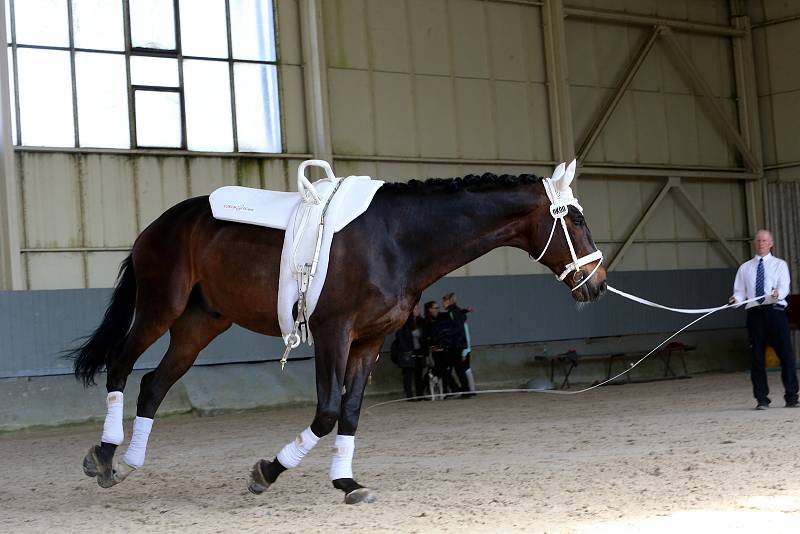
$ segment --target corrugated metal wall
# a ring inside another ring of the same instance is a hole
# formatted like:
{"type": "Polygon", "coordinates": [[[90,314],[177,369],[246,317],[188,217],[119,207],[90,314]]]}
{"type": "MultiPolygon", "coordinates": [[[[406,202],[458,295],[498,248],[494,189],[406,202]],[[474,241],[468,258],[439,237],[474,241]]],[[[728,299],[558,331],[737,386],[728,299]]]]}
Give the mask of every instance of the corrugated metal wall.
{"type": "MultiPolygon", "coordinates": [[[[337,175],[366,174],[390,180],[487,172],[549,174],[560,152],[577,150],[651,32],[659,17],[670,19],[678,41],[702,74],[727,119],[742,122],[735,39],[715,31],[731,27],[729,0],[564,0],[444,0],[320,0],[326,81],[322,88],[329,104],[330,139],[337,175]]],[[[301,6],[311,0],[277,0],[283,145],[287,154],[264,157],[184,154],[165,151],[120,154],[18,149],[16,157],[24,279],[29,289],[107,287],[113,283],[118,264],[141,230],[167,208],[186,197],[206,194],[225,183],[284,190],[293,189],[297,164],[314,150],[318,124],[307,115],[307,52],[301,44],[301,6]]],[[[741,157],[692,86],[683,67],[658,38],[586,157],[576,187],[595,237],[609,259],[621,248],[672,175],[741,259],[749,256],[748,243],[755,221],[753,202],[762,192],[761,183],[743,180],[741,157]]],[[[627,272],[615,275],[622,287],[658,300],[681,286],[699,307],[728,286],[733,264],[702,219],[680,194],[670,192],[652,213],[616,268],[628,271],[677,270],[672,273],[627,272]]],[[[639,314],[630,322],[614,311],[621,303],[605,300],[595,312],[563,327],[517,335],[528,321],[538,324],[536,303],[515,288],[524,283],[546,295],[552,289],[564,314],[571,313],[571,303],[550,277],[473,278],[480,275],[533,274],[545,272],[520,250],[498,250],[453,273],[456,277],[439,282],[464,294],[485,295],[484,309],[498,309],[505,301],[522,325],[514,332],[496,326],[500,314],[480,325],[482,342],[515,342],[561,336],[626,334],[634,322],[648,332],[671,327],[668,318],[639,314]]],[[[753,36],[758,72],[764,159],[771,179],[797,177],[798,148],[793,135],[800,82],[795,66],[794,21],[758,27],[768,18],[796,15],[772,2],[757,5],[753,36]]],[[[13,354],[4,367],[9,374],[59,372],[65,368],[52,354],[96,323],[105,292],[98,291],[0,295],[0,306],[10,315],[20,302],[30,302],[24,328],[6,327],[6,346],[13,354]]],[[[797,250],[797,184],[764,186],[770,224],[776,231],[777,253],[786,257],[797,250]]],[[[204,353],[203,363],[258,359],[279,347],[278,341],[236,331],[204,353]]],[[[139,364],[153,366],[163,351],[163,340],[139,364]]],[[[792,274],[800,274],[795,255],[792,274]]]]}
{"type": "Polygon", "coordinates": [[[796,2],[774,2],[766,1],[748,2],[748,11],[753,23],[753,41],[756,57],[760,118],[763,134],[767,226],[775,233],[775,254],[787,260],[792,278],[793,293],[800,292],[800,144],[797,140],[797,131],[800,124],[800,71],[797,58],[800,54],[800,41],[796,38],[800,30],[800,5],[796,2]]]}
{"type": "MultiPolygon", "coordinates": [[[[373,175],[394,179],[425,176],[454,176],[490,170],[497,173],[548,172],[553,167],[535,164],[554,160],[550,132],[542,6],[466,0],[332,0],[324,4],[334,154],[348,158],[336,163],[338,172],[373,175]],[[487,160],[480,163],[459,163],[459,158],[487,160]],[[435,163],[436,158],[453,158],[453,163],[435,163]]],[[[735,151],[701,105],[676,62],[657,44],[646,60],[585,163],[625,163],[688,166],[735,167],[735,151]]],[[[579,142],[649,31],[639,26],[568,19],[565,25],[574,136],[579,142]]],[[[642,231],[641,239],[650,242],[631,246],[618,269],[633,270],[724,267],[729,265],[704,226],[678,198],[669,195],[642,231]]],[[[663,179],[611,176],[580,177],[578,187],[594,236],[608,256],[614,254],[663,185],[663,179]]],[[[744,187],[740,181],[692,180],[685,187],[739,253],[747,255],[747,228],[744,187]]],[[[678,33],[678,38],[703,72],[732,121],[737,120],[730,38],[678,33]]],[[[567,6],[584,6],[728,25],[727,2],[664,2],[569,2],[567,6]]],[[[454,275],[513,274],[545,272],[519,251],[502,248],[457,271],[454,275]]]]}
{"type": "Polygon", "coordinates": [[[792,283],[792,293],[800,293],[800,180],[784,182],[775,182],[767,185],[767,225],[772,231],[775,237],[775,255],[786,260],[789,267],[792,283]]]}
{"type": "Polygon", "coordinates": [[[87,154],[49,154],[24,152],[18,155],[18,167],[20,172],[24,265],[29,289],[108,287],[112,285],[119,265],[139,232],[170,206],[186,198],[206,194],[223,185],[238,185],[285,190],[289,187],[286,178],[301,160],[257,158],[191,157],[154,157],[87,154]]]}
{"type": "MultiPolygon", "coordinates": [[[[475,173],[548,173],[555,161],[548,89],[554,82],[546,62],[546,16],[540,2],[465,0],[324,0],[322,9],[332,145],[336,174],[367,174],[390,180],[475,173]]],[[[225,183],[284,189],[292,187],[298,159],[49,153],[21,150],[17,156],[23,222],[21,241],[28,289],[106,287],[112,283],[117,265],[139,231],[170,205],[189,196],[204,194],[225,183]]],[[[699,102],[676,63],[657,42],[584,164],[695,168],[737,168],[736,152],[699,102]]],[[[567,125],[578,144],[648,32],[640,26],[567,17],[565,31],[572,123],[567,125]]],[[[617,269],[640,270],[730,267],[708,230],[679,197],[669,193],[629,249],[617,269]]],[[[596,239],[608,256],[619,248],[669,176],[666,170],[650,175],[585,175],[578,179],[578,192],[596,239]]],[[[306,123],[298,1],[277,1],[284,147],[297,157],[310,151],[306,123]]],[[[683,182],[696,202],[742,257],[747,256],[748,225],[743,181],[689,178],[683,182]]],[[[730,38],[678,33],[679,42],[695,61],[731,120],[737,120],[730,38]]],[[[566,7],[589,7],[728,26],[726,1],[574,1],[566,7]]],[[[543,273],[521,250],[505,249],[494,252],[453,273],[457,275],[490,275],[543,273]]]]}

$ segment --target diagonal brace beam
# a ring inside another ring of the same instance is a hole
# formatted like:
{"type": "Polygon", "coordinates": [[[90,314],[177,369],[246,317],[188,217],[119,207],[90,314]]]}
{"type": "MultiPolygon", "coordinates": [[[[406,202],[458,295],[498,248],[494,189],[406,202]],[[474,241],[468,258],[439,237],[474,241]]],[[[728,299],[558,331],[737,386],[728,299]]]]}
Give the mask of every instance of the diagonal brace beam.
{"type": "Polygon", "coordinates": [[[636,225],[631,231],[622,246],[616,253],[610,263],[608,264],[607,271],[612,271],[622,259],[630,246],[632,245],[636,236],[646,223],[654,211],[660,204],[672,188],[676,187],[680,187],[680,178],[674,177],[670,177],[664,186],[642,216],[636,225]]]}
{"type": "Polygon", "coordinates": [[[728,242],[710,221],[699,207],[695,203],[687,192],[679,182],[676,189],[686,201],[695,213],[703,222],[713,235],[716,240],[720,243],[724,252],[732,266],[738,266],[740,261],[728,242]]]}
{"type": "Polygon", "coordinates": [[[659,35],[662,30],[662,26],[656,26],[633,60],[628,66],[620,83],[613,94],[602,109],[600,114],[595,121],[578,151],[577,158],[579,164],[583,162],[624,95],[641,66],[644,61],[653,47],[659,35]]]}
{"type": "Polygon", "coordinates": [[[678,58],[684,64],[687,73],[695,84],[695,90],[705,97],[712,111],[712,116],[718,123],[728,137],[737,147],[743,158],[748,169],[754,172],[759,172],[760,168],[749,146],[726,115],[720,105],[714,97],[713,90],[678,42],[671,28],[665,27],[660,31],[666,42],[678,58]]]}

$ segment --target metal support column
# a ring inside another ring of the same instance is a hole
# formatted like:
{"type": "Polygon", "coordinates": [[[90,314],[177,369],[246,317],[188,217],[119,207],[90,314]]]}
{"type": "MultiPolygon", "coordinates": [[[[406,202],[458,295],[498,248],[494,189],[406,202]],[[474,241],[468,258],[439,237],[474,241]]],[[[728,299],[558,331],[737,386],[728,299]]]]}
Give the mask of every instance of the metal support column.
{"type": "MultiPolygon", "coordinates": [[[[730,0],[729,4],[733,27],[746,32],[742,39],[732,39],[734,69],[738,99],[739,129],[750,148],[758,166],[759,172],[763,173],[763,158],[761,132],[759,118],[757,90],[751,28],[749,18],[746,14],[746,9],[743,0],[730,0]]],[[[744,183],[748,232],[752,236],[765,225],[765,205],[760,182],[744,183]]]]}
{"type": "Polygon", "coordinates": [[[318,0],[301,0],[300,5],[304,85],[305,91],[306,116],[309,140],[309,148],[314,157],[328,161],[332,161],[332,148],[330,132],[330,122],[328,100],[327,71],[321,8],[322,3],[318,0]]]}
{"type": "Polygon", "coordinates": [[[568,81],[567,60],[564,21],[563,0],[545,0],[543,7],[543,17],[545,54],[548,83],[548,96],[550,116],[550,126],[553,151],[553,158],[558,161],[568,161],[574,157],[575,146],[572,125],[570,96],[570,89],[568,81]]]}
{"type": "MultiPolygon", "coordinates": [[[[24,289],[19,237],[20,233],[20,213],[15,160],[12,135],[11,114],[8,53],[4,50],[0,57],[0,251],[0,290],[24,289]]],[[[7,43],[6,17],[4,11],[4,7],[0,7],[0,42],[7,43]]]]}

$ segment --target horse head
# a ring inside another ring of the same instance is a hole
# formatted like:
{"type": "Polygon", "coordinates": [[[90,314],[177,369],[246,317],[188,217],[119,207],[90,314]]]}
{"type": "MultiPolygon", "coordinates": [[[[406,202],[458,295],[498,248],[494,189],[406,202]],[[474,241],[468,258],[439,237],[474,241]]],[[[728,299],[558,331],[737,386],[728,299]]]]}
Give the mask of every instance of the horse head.
{"type": "Polygon", "coordinates": [[[536,259],[545,265],[562,281],[570,288],[573,296],[577,301],[584,302],[596,301],[606,288],[606,272],[602,264],[602,254],[595,245],[581,207],[570,186],[575,177],[576,161],[574,160],[567,166],[562,162],[554,171],[551,178],[544,178],[541,182],[546,194],[541,202],[537,203],[534,212],[534,229],[531,235],[530,250],[539,251],[536,259]]]}

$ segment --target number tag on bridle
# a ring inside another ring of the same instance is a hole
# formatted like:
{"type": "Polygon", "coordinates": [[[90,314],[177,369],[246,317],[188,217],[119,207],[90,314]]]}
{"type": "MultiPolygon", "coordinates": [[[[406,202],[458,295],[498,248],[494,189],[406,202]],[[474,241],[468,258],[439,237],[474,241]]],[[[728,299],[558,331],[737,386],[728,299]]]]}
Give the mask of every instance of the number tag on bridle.
{"type": "Polygon", "coordinates": [[[568,204],[551,204],[550,209],[551,214],[553,218],[561,218],[567,215],[568,211],[568,204]]]}

